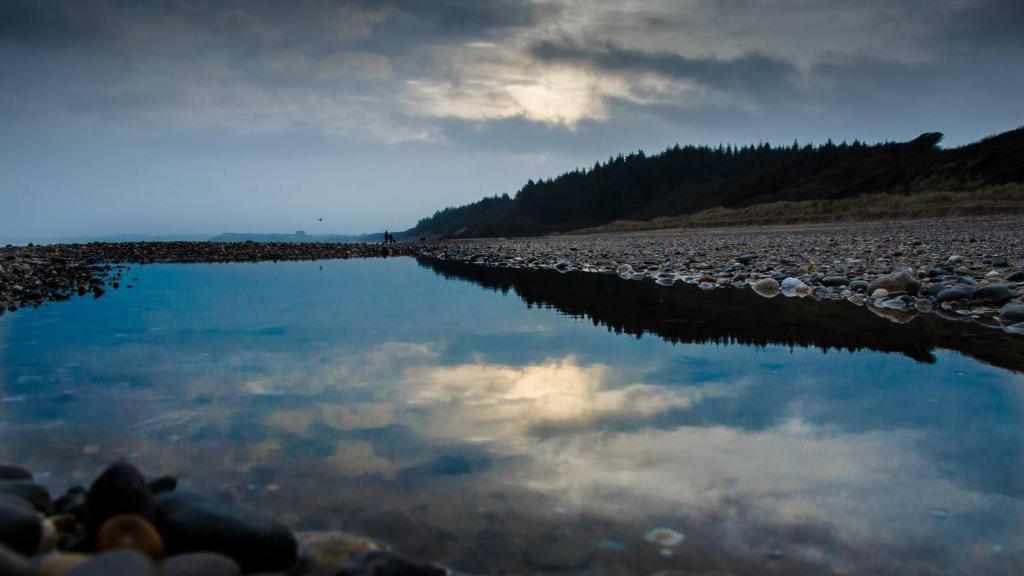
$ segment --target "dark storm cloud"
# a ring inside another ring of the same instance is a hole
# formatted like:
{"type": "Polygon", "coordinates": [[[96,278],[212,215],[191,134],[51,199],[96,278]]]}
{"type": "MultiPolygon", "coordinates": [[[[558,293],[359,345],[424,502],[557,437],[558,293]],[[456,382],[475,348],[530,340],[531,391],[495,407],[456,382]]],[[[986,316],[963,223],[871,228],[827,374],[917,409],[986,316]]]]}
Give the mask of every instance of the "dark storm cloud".
{"type": "Polygon", "coordinates": [[[931,40],[937,49],[942,49],[949,57],[958,58],[982,55],[1002,57],[1021,63],[1021,50],[1024,50],[1024,34],[1021,27],[1024,22],[1024,2],[1017,0],[982,0],[973,4],[954,14],[939,27],[935,31],[931,36],[931,40]]]}
{"type": "Polygon", "coordinates": [[[35,46],[70,45],[89,39],[95,23],[83,24],[82,19],[90,19],[95,12],[83,10],[73,2],[37,2],[29,0],[11,0],[0,3],[0,43],[18,43],[35,46]]]}
{"type": "Polygon", "coordinates": [[[43,2],[28,0],[6,0],[0,7],[0,42],[10,42],[42,47],[56,47],[118,39],[138,40],[138,48],[145,50],[145,38],[130,38],[130,34],[143,26],[154,31],[163,25],[188,34],[204,31],[222,34],[221,43],[228,44],[239,41],[279,44],[291,42],[351,41],[366,37],[379,25],[381,34],[388,37],[384,45],[400,41],[404,46],[433,38],[449,41],[453,38],[484,36],[513,28],[532,26],[541,18],[557,13],[557,8],[536,6],[524,0],[481,2],[469,0],[398,0],[387,2],[348,0],[298,0],[290,3],[264,0],[218,2],[198,0],[58,0],[43,2]]]}

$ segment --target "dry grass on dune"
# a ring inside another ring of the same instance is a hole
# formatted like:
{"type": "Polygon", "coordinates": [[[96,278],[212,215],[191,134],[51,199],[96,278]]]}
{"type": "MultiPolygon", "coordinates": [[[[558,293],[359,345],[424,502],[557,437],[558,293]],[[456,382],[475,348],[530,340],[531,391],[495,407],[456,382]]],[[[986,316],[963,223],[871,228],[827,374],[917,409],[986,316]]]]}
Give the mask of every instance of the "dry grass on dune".
{"type": "Polygon", "coordinates": [[[966,191],[937,191],[910,195],[892,194],[873,194],[832,200],[785,201],[754,205],[736,209],[715,208],[688,215],[664,217],[643,221],[620,220],[601,226],[577,230],[571,234],[585,234],[650,230],[674,228],[705,228],[791,224],[896,220],[1024,214],[1024,185],[1014,184],[966,191]]]}

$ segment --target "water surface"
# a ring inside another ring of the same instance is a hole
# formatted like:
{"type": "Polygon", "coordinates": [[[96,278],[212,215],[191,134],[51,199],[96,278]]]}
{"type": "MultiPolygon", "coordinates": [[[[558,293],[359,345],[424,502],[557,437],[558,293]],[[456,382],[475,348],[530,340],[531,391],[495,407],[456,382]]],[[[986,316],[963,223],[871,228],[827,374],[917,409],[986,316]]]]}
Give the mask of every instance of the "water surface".
{"type": "Polygon", "coordinates": [[[850,306],[764,301],[748,294],[706,294],[688,287],[633,286],[615,278],[492,270],[401,258],[378,260],[136,267],[134,288],[0,316],[0,458],[30,466],[54,490],[89,480],[110,460],[126,456],[150,472],[178,474],[185,487],[214,492],[277,515],[295,529],[345,529],[382,539],[405,553],[432,558],[468,572],[628,574],[674,569],[732,571],[738,573],[1019,574],[1024,562],[1024,417],[1020,343],[993,331],[958,340],[928,319],[898,326],[850,306]],[[660,527],[685,536],[653,542],[660,527]]]}

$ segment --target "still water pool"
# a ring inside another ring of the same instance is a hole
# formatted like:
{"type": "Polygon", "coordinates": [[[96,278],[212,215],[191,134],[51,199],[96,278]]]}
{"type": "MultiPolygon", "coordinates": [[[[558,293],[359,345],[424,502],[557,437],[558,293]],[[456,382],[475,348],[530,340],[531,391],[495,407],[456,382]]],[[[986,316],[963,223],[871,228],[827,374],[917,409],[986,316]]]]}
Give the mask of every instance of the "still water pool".
{"type": "Polygon", "coordinates": [[[487,270],[426,260],[400,259],[283,263],[143,266],[129,272],[139,280],[98,300],[80,299],[0,316],[0,460],[25,464],[54,492],[91,479],[111,460],[127,457],[149,473],[177,474],[186,488],[213,492],[275,515],[297,530],[343,529],[379,538],[406,554],[430,558],[469,573],[645,574],[676,569],[766,574],[1020,574],[1024,564],[1024,344],[990,329],[958,338],[931,318],[898,325],[849,305],[764,300],[729,290],[709,295],[683,285],[666,288],[589,275],[487,270]]]}

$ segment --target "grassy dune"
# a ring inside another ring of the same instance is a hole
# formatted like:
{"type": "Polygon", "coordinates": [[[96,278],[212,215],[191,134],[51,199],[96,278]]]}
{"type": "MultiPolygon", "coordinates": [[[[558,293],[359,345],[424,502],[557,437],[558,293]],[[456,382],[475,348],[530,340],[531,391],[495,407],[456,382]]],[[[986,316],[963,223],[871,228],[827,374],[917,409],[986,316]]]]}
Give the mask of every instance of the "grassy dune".
{"type": "Polygon", "coordinates": [[[606,225],[573,231],[572,234],[583,234],[695,227],[723,227],[890,220],[1024,214],[1024,185],[1012,184],[967,191],[937,191],[910,195],[892,194],[871,194],[832,200],[784,201],[754,205],[737,209],[715,208],[688,215],[656,218],[643,221],[619,220],[606,225]]]}

